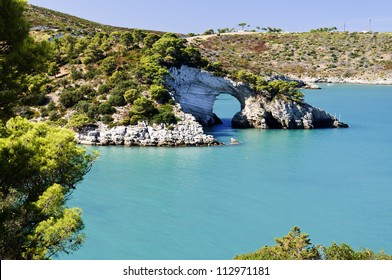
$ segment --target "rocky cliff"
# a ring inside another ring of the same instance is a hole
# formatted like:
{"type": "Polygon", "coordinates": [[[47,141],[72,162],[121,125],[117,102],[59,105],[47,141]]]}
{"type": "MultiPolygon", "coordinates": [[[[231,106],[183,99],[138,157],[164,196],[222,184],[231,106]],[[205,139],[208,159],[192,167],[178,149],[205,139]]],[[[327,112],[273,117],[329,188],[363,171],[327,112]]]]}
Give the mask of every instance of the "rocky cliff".
{"type": "Polygon", "coordinates": [[[246,83],[239,83],[226,78],[215,76],[208,72],[198,69],[186,66],[180,68],[174,68],[170,69],[171,77],[167,77],[167,85],[171,88],[173,97],[181,106],[184,112],[192,114],[196,120],[204,125],[211,125],[215,123],[217,118],[213,113],[213,106],[217,96],[222,93],[226,93],[235,97],[241,105],[241,111],[236,114],[233,118],[232,123],[234,127],[243,128],[259,128],[263,129],[274,128],[299,129],[349,127],[325,111],[303,102],[300,103],[284,99],[274,98],[272,101],[262,94],[254,92],[246,83]]]}

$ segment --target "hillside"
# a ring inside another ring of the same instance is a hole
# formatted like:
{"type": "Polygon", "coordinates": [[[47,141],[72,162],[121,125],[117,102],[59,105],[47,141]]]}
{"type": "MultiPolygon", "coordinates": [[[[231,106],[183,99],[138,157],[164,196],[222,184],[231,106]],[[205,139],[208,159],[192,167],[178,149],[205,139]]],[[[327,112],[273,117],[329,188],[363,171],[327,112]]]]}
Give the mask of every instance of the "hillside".
{"type": "MultiPolygon", "coordinates": [[[[146,123],[163,127],[165,123],[171,130],[180,121],[194,128],[199,125],[183,113],[171,97],[163,81],[170,67],[185,65],[200,67],[208,64],[201,56],[198,50],[186,45],[186,41],[175,34],[135,29],[125,29],[103,25],[42,8],[30,6],[26,13],[32,27],[31,34],[38,40],[42,40],[50,46],[51,51],[50,60],[46,63],[47,71],[35,79],[31,87],[36,98],[35,102],[17,109],[16,114],[31,119],[48,121],[80,131],[87,126],[107,125],[111,128],[121,125],[138,125],[138,123],[146,123]]],[[[211,140],[203,138],[204,143],[211,140]]]]}
{"type": "Polygon", "coordinates": [[[307,33],[241,33],[213,35],[196,37],[189,40],[193,46],[197,47],[210,61],[220,63],[225,71],[230,72],[246,69],[256,74],[267,75],[283,74],[299,78],[333,78],[358,79],[371,82],[375,81],[392,83],[392,54],[391,50],[392,40],[392,33],[309,32],[307,33]]]}
{"type": "MultiPolygon", "coordinates": [[[[43,31],[50,34],[63,33],[72,33],[76,35],[91,35],[97,32],[103,31],[103,32],[126,31],[130,31],[134,30],[130,28],[118,27],[102,24],[77,17],[63,13],[40,7],[32,5],[28,5],[27,9],[24,13],[27,19],[31,23],[32,30],[39,31],[43,31]]],[[[154,32],[162,34],[162,32],[156,31],[154,32]]]]}

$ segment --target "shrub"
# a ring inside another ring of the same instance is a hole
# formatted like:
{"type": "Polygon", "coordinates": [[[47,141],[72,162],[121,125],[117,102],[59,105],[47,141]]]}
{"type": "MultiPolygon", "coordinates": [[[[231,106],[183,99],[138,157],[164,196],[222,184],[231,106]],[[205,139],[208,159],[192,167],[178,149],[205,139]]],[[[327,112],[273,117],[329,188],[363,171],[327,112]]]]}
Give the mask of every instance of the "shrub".
{"type": "Polygon", "coordinates": [[[99,86],[98,89],[98,94],[101,95],[107,94],[111,89],[111,87],[106,84],[103,84],[99,86]]]}
{"type": "Polygon", "coordinates": [[[129,113],[129,114],[131,118],[131,123],[133,124],[138,121],[141,120],[146,120],[150,121],[156,114],[157,113],[157,109],[155,107],[153,102],[149,99],[143,96],[140,97],[134,101],[132,108],[129,113]]]}
{"type": "Polygon", "coordinates": [[[84,56],[81,60],[83,64],[88,65],[88,64],[97,62],[105,57],[103,52],[99,47],[99,46],[93,43],[91,43],[87,48],[84,54],[84,56]]]}
{"type": "Polygon", "coordinates": [[[160,106],[158,110],[158,114],[153,118],[153,122],[158,124],[162,123],[169,124],[175,124],[177,123],[177,119],[173,112],[173,109],[171,105],[167,104],[160,106]]]}
{"type": "Polygon", "coordinates": [[[107,102],[103,102],[105,103],[101,103],[98,108],[98,113],[103,115],[110,114],[114,113],[116,111],[114,107],[109,103],[107,102]]]}
{"type": "Polygon", "coordinates": [[[48,67],[48,74],[52,76],[54,76],[58,74],[60,70],[60,69],[57,63],[55,62],[51,62],[48,67]]]}
{"type": "Polygon", "coordinates": [[[270,98],[272,99],[276,97],[281,98],[287,98],[293,101],[298,102],[303,102],[304,98],[304,94],[297,89],[298,84],[295,82],[288,82],[280,80],[276,80],[274,81],[270,81],[267,85],[259,87],[264,90],[265,90],[270,94],[270,98]]]}
{"type": "Polygon", "coordinates": [[[68,88],[70,89],[64,89],[60,95],[59,102],[66,108],[70,108],[72,107],[80,101],[84,99],[84,95],[79,90],[72,88],[68,88]]]}
{"type": "Polygon", "coordinates": [[[101,73],[100,69],[99,69],[95,67],[91,67],[93,66],[89,65],[86,67],[87,71],[85,75],[85,78],[88,79],[93,79],[101,74],[101,73]]]}
{"type": "Polygon", "coordinates": [[[140,95],[136,89],[130,89],[126,91],[124,95],[125,102],[129,104],[133,104],[133,103],[136,99],[140,97],[140,95]]]}
{"type": "Polygon", "coordinates": [[[74,81],[78,80],[82,78],[83,78],[83,73],[76,68],[77,67],[72,66],[71,69],[71,79],[74,81]]]}
{"type": "Polygon", "coordinates": [[[95,89],[90,85],[83,85],[78,89],[82,95],[86,97],[91,98],[95,97],[97,93],[95,89]]]}
{"type": "Polygon", "coordinates": [[[110,116],[112,115],[103,115],[101,119],[101,121],[105,124],[110,124],[113,120],[114,119],[110,116]]]}
{"type": "Polygon", "coordinates": [[[70,122],[69,120],[68,126],[74,129],[79,130],[79,128],[80,128],[90,123],[91,123],[91,121],[89,117],[84,114],[78,113],[74,113],[70,118],[70,122]]]}
{"type": "Polygon", "coordinates": [[[105,73],[108,76],[112,75],[115,70],[116,70],[117,66],[116,59],[112,56],[105,58],[102,62],[100,66],[100,68],[104,74],[105,73]]]}
{"type": "Polygon", "coordinates": [[[125,101],[123,95],[118,94],[114,94],[112,95],[111,95],[108,101],[111,106],[123,106],[125,105],[125,101]]]}
{"type": "Polygon", "coordinates": [[[171,97],[168,90],[163,86],[159,85],[151,85],[150,90],[151,97],[159,103],[163,104],[168,102],[171,98],[171,97]]]}
{"type": "Polygon", "coordinates": [[[49,111],[47,107],[41,107],[40,109],[40,113],[41,117],[48,117],[49,115],[49,111]]]}
{"type": "Polygon", "coordinates": [[[90,104],[90,106],[89,106],[87,111],[86,114],[91,120],[96,120],[98,116],[99,112],[98,114],[98,106],[95,104],[90,104]]]}

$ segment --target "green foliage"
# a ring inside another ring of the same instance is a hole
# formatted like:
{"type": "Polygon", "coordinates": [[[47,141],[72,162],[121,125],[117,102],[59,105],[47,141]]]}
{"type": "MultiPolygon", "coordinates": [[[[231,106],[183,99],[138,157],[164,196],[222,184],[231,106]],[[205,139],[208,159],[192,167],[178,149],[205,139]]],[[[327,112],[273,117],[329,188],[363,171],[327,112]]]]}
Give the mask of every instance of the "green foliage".
{"type": "Polygon", "coordinates": [[[85,97],[81,90],[80,90],[73,88],[68,88],[66,89],[65,89],[61,92],[59,100],[60,104],[64,106],[66,108],[70,108],[72,107],[80,101],[85,99],[85,97]]]}
{"type": "Polygon", "coordinates": [[[127,49],[129,49],[133,47],[134,42],[134,38],[131,32],[125,32],[120,35],[120,42],[125,45],[127,49]]]}
{"type": "Polygon", "coordinates": [[[216,75],[222,76],[224,73],[223,69],[222,68],[222,64],[219,62],[214,62],[212,63],[208,63],[208,65],[206,67],[207,70],[214,73],[216,75]]]}
{"type": "Polygon", "coordinates": [[[151,48],[154,44],[157,41],[162,37],[154,33],[150,33],[144,38],[143,42],[145,47],[147,48],[151,48]]]}
{"type": "Polygon", "coordinates": [[[77,105],[76,106],[77,111],[80,113],[86,114],[89,119],[94,120],[98,117],[99,112],[99,108],[96,104],[88,102],[89,101],[79,101],[77,105]]]}
{"type": "Polygon", "coordinates": [[[129,104],[133,104],[133,103],[136,99],[140,97],[140,96],[139,92],[135,89],[130,89],[126,91],[124,95],[125,102],[129,104]]]}
{"type": "Polygon", "coordinates": [[[84,237],[81,233],[83,226],[80,210],[66,208],[65,204],[71,192],[77,184],[90,169],[94,156],[86,154],[85,150],[75,144],[74,135],[71,131],[51,126],[44,123],[33,124],[19,117],[10,120],[5,124],[0,124],[0,162],[5,163],[0,165],[0,223],[0,230],[2,237],[0,241],[0,259],[47,259],[61,252],[70,253],[79,247],[84,237]]]}
{"type": "Polygon", "coordinates": [[[379,253],[375,253],[370,250],[362,248],[358,251],[356,251],[350,246],[344,243],[342,243],[339,245],[334,242],[331,246],[327,247],[322,246],[322,251],[325,259],[330,260],[392,260],[392,256],[386,254],[385,252],[381,251],[379,253]]]}
{"type": "Polygon", "coordinates": [[[128,74],[126,72],[122,71],[115,71],[107,81],[107,86],[113,88],[117,86],[118,86],[118,84],[128,80],[129,78],[128,74]]]}
{"type": "Polygon", "coordinates": [[[111,106],[124,106],[125,104],[125,100],[123,96],[124,95],[118,94],[112,94],[109,99],[108,101],[111,106]]]}
{"type": "Polygon", "coordinates": [[[267,31],[269,33],[279,33],[283,32],[283,30],[279,28],[276,28],[269,27],[265,28],[262,28],[262,29],[267,31]]]}
{"type": "Polygon", "coordinates": [[[110,91],[111,96],[110,97],[108,102],[113,106],[123,106],[127,103],[125,103],[124,94],[126,90],[127,87],[122,86],[125,84],[121,83],[114,88],[110,91]]]}
{"type": "Polygon", "coordinates": [[[41,94],[31,89],[31,80],[38,78],[45,72],[47,67],[46,63],[48,60],[51,49],[50,44],[46,41],[37,43],[33,38],[29,37],[29,26],[23,15],[26,5],[26,1],[16,0],[4,0],[0,2],[0,119],[5,120],[14,115],[16,107],[25,105],[26,98],[30,98],[32,95],[41,94]]]}
{"type": "Polygon", "coordinates": [[[249,86],[257,92],[261,92],[266,89],[266,87],[268,84],[263,77],[260,76],[248,71],[243,70],[239,70],[239,71],[233,73],[233,78],[237,81],[245,82],[249,84],[249,86]]]}
{"type": "Polygon", "coordinates": [[[234,31],[234,29],[224,28],[220,28],[222,29],[217,29],[218,33],[228,33],[234,31]]]}
{"type": "Polygon", "coordinates": [[[76,130],[79,130],[80,128],[89,124],[91,124],[91,120],[87,115],[79,113],[74,113],[70,118],[70,119],[67,126],[76,130]]]}
{"type": "Polygon", "coordinates": [[[308,234],[302,233],[299,227],[292,228],[289,233],[281,238],[275,238],[276,245],[270,246],[266,245],[257,251],[236,256],[235,259],[240,260],[318,260],[322,259],[327,260],[392,260],[392,256],[387,254],[382,251],[378,253],[374,253],[373,251],[363,248],[358,251],[356,251],[346,244],[342,243],[338,246],[335,242],[330,247],[325,247],[321,245],[312,245],[308,234]]]}
{"type": "Polygon", "coordinates": [[[104,102],[99,105],[98,110],[99,114],[105,115],[109,114],[109,115],[117,111],[115,109],[109,102],[104,102]]]}
{"type": "Polygon", "coordinates": [[[103,95],[108,93],[111,89],[111,87],[106,84],[103,84],[99,86],[98,89],[98,95],[103,95]]]}
{"type": "Polygon", "coordinates": [[[178,66],[184,64],[195,66],[204,66],[204,62],[198,49],[191,46],[185,47],[186,40],[180,38],[176,35],[172,33],[166,33],[158,40],[154,43],[152,47],[150,52],[155,55],[155,59],[162,65],[169,66],[178,66]]]}
{"type": "Polygon", "coordinates": [[[103,115],[101,119],[101,121],[105,124],[110,124],[113,120],[114,119],[110,116],[112,115],[107,114],[105,115],[103,115]]]}
{"type": "Polygon", "coordinates": [[[92,80],[98,77],[102,74],[102,71],[99,69],[101,68],[93,67],[90,65],[89,65],[85,67],[86,71],[87,71],[85,75],[84,74],[85,79],[89,79],[92,80]]]}
{"type": "Polygon", "coordinates": [[[316,29],[311,29],[310,32],[328,32],[337,31],[337,27],[333,26],[335,27],[327,28],[329,27],[324,27],[316,29]]]}
{"type": "Polygon", "coordinates": [[[71,79],[74,81],[76,81],[82,78],[83,78],[83,73],[74,66],[72,66],[70,71],[71,79]]]}
{"type": "Polygon", "coordinates": [[[33,203],[34,209],[44,217],[48,218],[39,222],[34,231],[35,232],[27,237],[29,243],[34,245],[27,248],[25,252],[22,253],[23,258],[30,259],[47,259],[54,255],[60,251],[74,251],[78,249],[83,242],[85,238],[84,234],[78,233],[84,226],[81,216],[81,209],[77,208],[68,209],[64,207],[65,203],[65,194],[68,191],[63,187],[57,184],[54,184],[47,189],[39,198],[37,202],[33,203]]]}
{"type": "Polygon", "coordinates": [[[132,108],[129,113],[129,115],[131,119],[131,124],[137,124],[138,121],[140,121],[144,120],[149,122],[156,115],[157,111],[152,101],[143,96],[140,97],[134,101],[132,108]]]}
{"type": "Polygon", "coordinates": [[[48,67],[48,74],[52,76],[54,76],[58,74],[60,70],[60,69],[57,63],[55,62],[51,62],[48,67]]]}
{"type": "Polygon", "coordinates": [[[318,246],[313,246],[309,239],[309,235],[301,232],[300,227],[295,227],[290,230],[287,236],[283,236],[282,238],[275,238],[276,245],[272,246],[264,246],[259,250],[253,253],[246,254],[240,255],[235,257],[235,259],[242,260],[314,260],[321,259],[321,257],[318,250],[318,246]]]}
{"type": "Polygon", "coordinates": [[[295,82],[288,82],[280,80],[276,80],[272,81],[270,81],[267,85],[259,87],[263,90],[267,91],[270,96],[271,99],[276,98],[287,98],[290,100],[297,102],[303,102],[304,98],[304,94],[299,91],[297,87],[299,85],[295,82]]]}
{"type": "Polygon", "coordinates": [[[100,67],[100,68],[103,72],[104,73],[108,76],[112,75],[115,70],[116,70],[117,66],[117,65],[115,57],[111,56],[102,60],[100,67]]]}
{"type": "Polygon", "coordinates": [[[203,35],[210,35],[215,34],[215,31],[213,29],[209,29],[205,31],[204,30],[203,35]]]}
{"type": "Polygon", "coordinates": [[[134,29],[136,30],[133,30],[132,34],[134,43],[138,46],[143,43],[144,39],[147,35],[145,32],[139,29],[134,29]]]}
{"type": "Polygon", "coordinates": [[[100,47],[99,43],[92,41],[84,52],[84,56],[81,60],[83,64],[87,65],[91,63],[95,63],[104,58],[105,57],[104,52],[100,47]]]}
{"type": "Polygon", "coordinates": [[[159,103],[163,104],[168,102],[171,98],[171,97],[168,90],[163,86],[161,85],[151,85],[150,89],[150,93],[152,98],[159,103]]]}
{"type": "Polygon", "coordinates": [[[90,85],[88,84],[84,84],[86,85],[81,85],[78,89],[79,92],[85,97],[90,99],[91,98],[95,97],[97,93],[95,89],[90,85]]]}
{"type": "Polygon", "coordinates": [[[162,61],[162,57],[158,54],[154,54],[154,55],[142,57],[137,68],[136,69],[136,74],[138,79],[142,82],[148,84],[164,84],[164,77],[169,74],[168,70],[165,68],[161,66],[160,62],[162,61]]]}
{"type": "Polygon", "coordinates": [[[158,112],[157,115],[154,116],[153,121],[153,122],[158,124],[163,123],[167,124],[168,125],[177,123],[177,119],[173,112],[173,108],[172,105],[168,104],[164,104],[166,105],[162,105],[158,108],[158,112]]]}
{"type": "Polygon", "coordinates": [[[244,30],[244,27],[248,24],[243,22],[241,23],[239,23],[238,26],[239,26],[243,29],[241,30],[244,30]]]}
{"type": "Polygon", "coordinates": [[[157,41],[152,45],[151,52],[160,56],[164,62],[168,65],[176,65],[177,63],[182,61],[182,57],[183,53],[182,52],[185,47],[185,40],[180,38],[176,35],[172,33],[166,33],[157,41]]]}
{"type": "Polygon", "coordinates": [[[182,50],[185,61],[182,62],[190,66],[199,67],[205,67],[208,63],[208,61],[203,58],[199,50],[196,48],[192,46],[187,46],[186,48],[182,50]]]}

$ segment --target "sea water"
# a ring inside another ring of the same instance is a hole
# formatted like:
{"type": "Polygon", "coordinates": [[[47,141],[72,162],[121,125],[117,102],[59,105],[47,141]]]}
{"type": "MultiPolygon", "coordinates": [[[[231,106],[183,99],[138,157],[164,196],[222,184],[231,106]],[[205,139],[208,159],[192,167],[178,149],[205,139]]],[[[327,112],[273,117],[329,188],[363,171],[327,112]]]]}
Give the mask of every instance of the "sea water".
{"type": "Polygon", "coordinates": [[[376,251],[383,249],[392,255],[392,86],[340,85],[323,84],[320,91],[304,91],[308,103],[325,109],[350,125],[348,129],[284,130],[231,129],[229,120],[239,109],[239,103],[229,95],[220,95],[213,110],[224,120],[223,124],[207,131],[228,144],[233,137],[242,144],[218,147],[162,148],[108,147],[87,148],[99,150],[100,155],[92,169],[78,186],[69,204],[82,208],[85,225],[86,243],[72,255],[60,255],[58,259],[230,259],[239,254],[256,250],[262,246],[274,244],[274,238],[286,235],[291,228],[296,225],[309,234],[313,244],[347,243],[357,250],[362,246],[376,251]]]}

